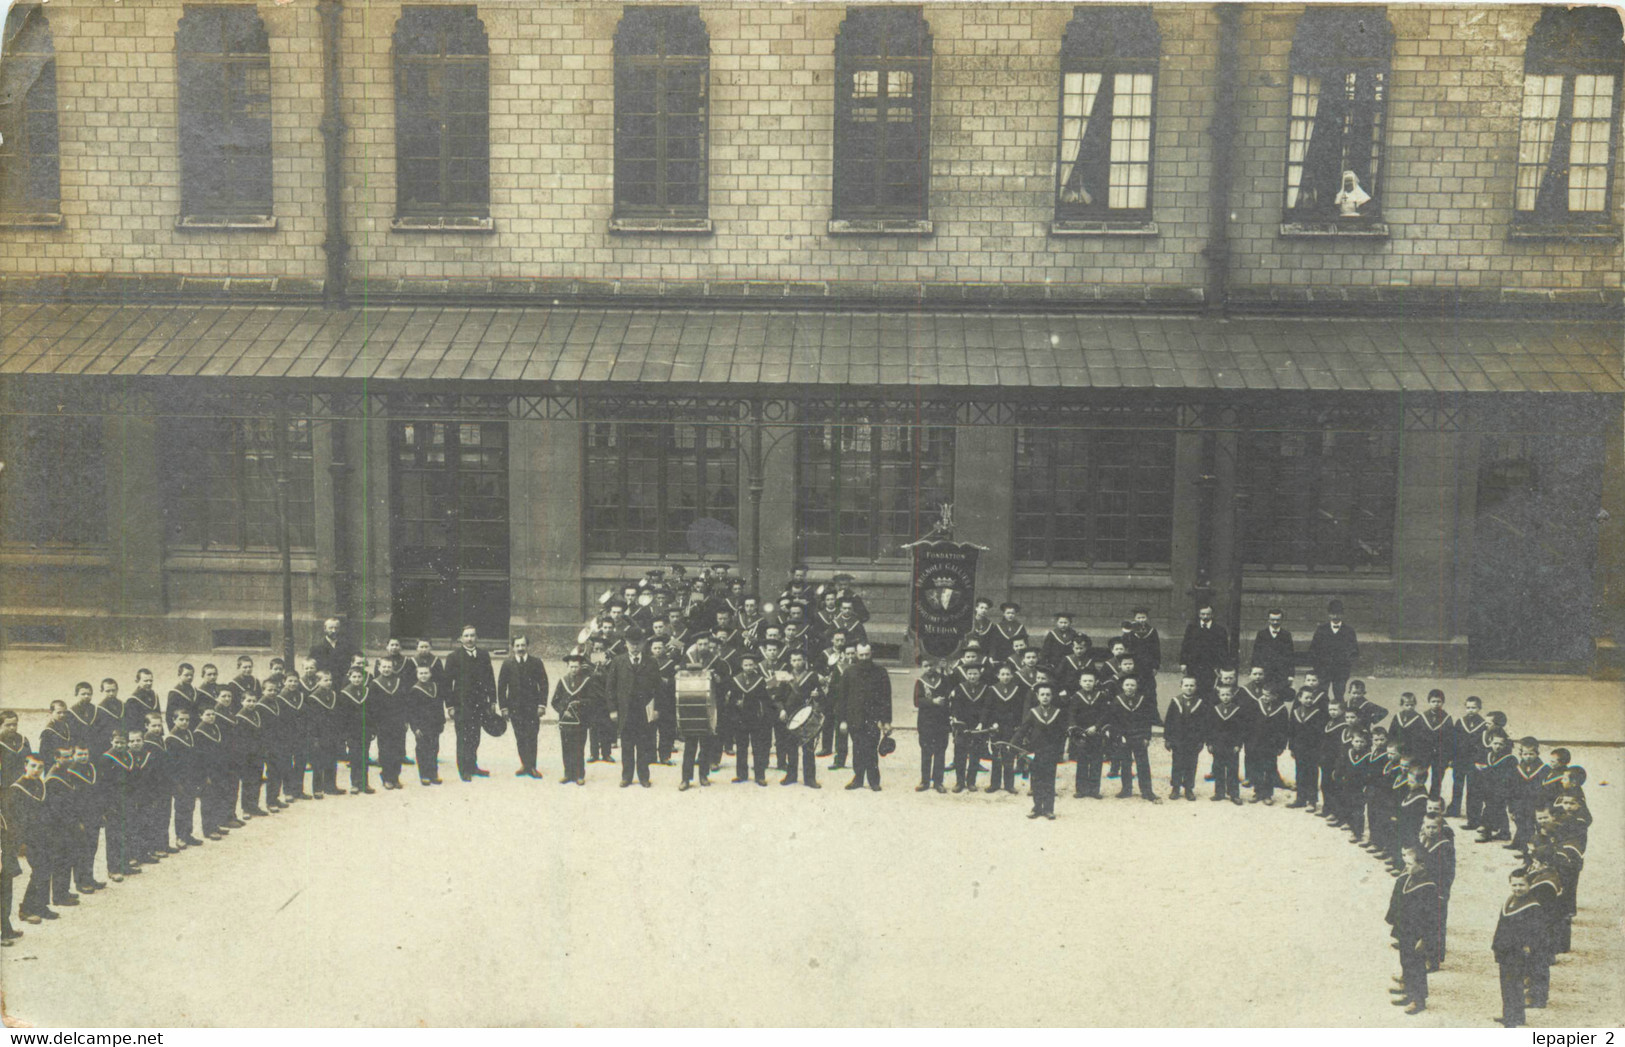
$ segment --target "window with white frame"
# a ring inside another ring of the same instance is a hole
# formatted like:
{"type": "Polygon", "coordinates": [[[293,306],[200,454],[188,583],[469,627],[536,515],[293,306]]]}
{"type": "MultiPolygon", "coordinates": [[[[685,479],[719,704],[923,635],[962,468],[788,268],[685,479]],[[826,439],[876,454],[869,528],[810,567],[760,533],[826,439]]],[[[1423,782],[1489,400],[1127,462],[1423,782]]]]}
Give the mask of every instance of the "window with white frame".
{"type": "Polygon", "coordinates": [[[1151,216],[1153,117],[1160,35],[1149,7],[1077,7],[1063,39],[1061,55],[1061,98],[1055,215],[1058,223],[1112,220],[1146,222],[1151,216]]]}

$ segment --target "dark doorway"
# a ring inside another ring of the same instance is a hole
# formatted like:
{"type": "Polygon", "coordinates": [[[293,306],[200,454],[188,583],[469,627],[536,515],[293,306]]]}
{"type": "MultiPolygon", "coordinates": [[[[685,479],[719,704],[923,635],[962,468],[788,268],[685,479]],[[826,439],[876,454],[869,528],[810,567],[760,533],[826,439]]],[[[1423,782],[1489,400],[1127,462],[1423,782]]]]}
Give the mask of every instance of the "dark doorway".
{"type": "Polygon", "coordinates": [[[505,638],[510,614],[508,456],[506,423],[497,421],[439,422],[395,422],[390,425],[393,595],[392,632],[407,638],[456,636],[467,623],[475,626],[484,638],[505,638]]]}
{"type": "Polygon", "coordinates": [[[1594,587],[1604,447],[1601,436],[1576,433],[1486,433],[1481,446],[1472,577],[1470,652],[1474,667],[1550,671],[1584,671],[1592,660],[1594,587]]]}

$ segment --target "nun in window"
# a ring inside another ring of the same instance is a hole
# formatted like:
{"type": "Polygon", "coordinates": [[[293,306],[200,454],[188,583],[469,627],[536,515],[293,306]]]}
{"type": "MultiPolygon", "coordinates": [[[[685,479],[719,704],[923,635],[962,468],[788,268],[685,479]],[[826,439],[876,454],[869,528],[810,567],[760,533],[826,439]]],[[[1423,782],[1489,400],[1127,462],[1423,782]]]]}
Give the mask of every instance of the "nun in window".
{"type": "Polygon", "coordinates": [[[1342,172],[1340,188],[1334,199],[1340,217],[1359,217],[1362,213],[1362,209],[1372,198],[1363,188],[1356,173],[1350,169],[1342,172]]]}

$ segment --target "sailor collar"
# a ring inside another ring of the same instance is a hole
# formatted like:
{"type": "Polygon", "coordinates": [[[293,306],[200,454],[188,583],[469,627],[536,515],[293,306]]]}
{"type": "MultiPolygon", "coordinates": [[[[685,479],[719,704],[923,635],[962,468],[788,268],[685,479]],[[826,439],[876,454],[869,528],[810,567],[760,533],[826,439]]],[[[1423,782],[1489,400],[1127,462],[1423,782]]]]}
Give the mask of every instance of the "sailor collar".
{"type": "MultiPolygon", "coordinates": [[[[1441,729],[1450,723],[1451,719],[1449,715],[1442,710],[1439,710],[1441,718],[1437,724],[1428,718],[1427,711],[1421,714],[1424,721],[1430,728],[1436,731],[1441,729]]],[[[1431,708],[1428,712],[1432,712],[1431,708]]]]}
{"type": "Polygon", "coordinates": [[[217,728],[213,734],[205,730],[206,724],[200,724],[193,732],[194,735],[201,734],[212,741],[217,742],[221,741],[221,736],[217,728]]]}
{"type": "Polygon", "coordinates": [[[93,785],[97,784],[97,776],[94,763],[86,765],[90,775],[87,777],[76,764],[71,764],[66,768],[66,772],[71,774],[80,781],[87,785],[93,785]]]}
{"type": "Polygon", "coordinates": [[[749,692],[754,691],[762,687],[765,683],[765,678],[759,674],[753,679],[746,678],[741,673],[734,676],[734,683],[742,691],[749,692]]]}
{"type": "Polygon", "coordinates": [[[328,698],[324,699],[320,690],[311,690],[310,697],[329,710],[335,709],[337,696],[330,691],[327,692],[328,698]]]}
{"type": "Polygon", "coordinates": [[[1011,685],[1008,693],[1002,690],[996,683],[992,688],[995,697],[1002,701],[1008,702],[1013,700],[1020,695],[1021,685],[1017,684],[1011,685]]]}
{"type": "Polygon", "coordinates": [[[1403,888],[1403,893],[1408,894],[1426,887],[1433,887],[1437,890],[1437,885],[1434,881],[1426,879],[1425,877],[1421,878],[1421,882],[1413,882],[1418,878],[1407,874],[1405,885],[1403,888]]]}
{"type": "Polygon", "coordinates": [[[569,694],[573,696],[577,694],[587,686],[591,679],[591,677],[584,674],[576,686],[572,687],[568,676],[561,678],[559,682],[561,687],[569,694]]]}
{"type": "Polygon", "coordinates": [[[134,759],[127,749],[123,757],[117,752],[111,750],[102,755],[112,760],[125,770],[129,770],[133,768],[134,764],[134,759]]]}
{"type": "Polygon", "coordinates": [[[178,730],[172,731],[165,739],[166,746],[169,741],[175,741],[190,748],[195,746],[190,736],[192,732],[185,728],[187,737],[182,737],[178,730]]]}
{"type": "Polygon", "coordinates": [[[19,734],[17,744],[8,744],[4,738],[0,738],[0,746],[13,753],[24,752],[26,739],[19,734]]]}
{"type": "Polygon", "coordinates": [[[1058,707],[1052,705],[1049,710],[1050,716],[1046,719],[1043,714],[1044,711],[1042,706],[1036,706],[1030,711],[1035,719],[1047,726],[1052,723],[1058,717],[1060,712],[1058,707]]]}
{"type": "Polygon", "coordinates": [[[1126,710],[1131,711],[1136,711],[1144,704],[1144,695],[1136,693],[1134,704],[1131,705],[1125,702],[1123,696],[1119,695],[1116,700],[1119,705],[1126,710]]]}
{"type": "Polygon", "coordinates": [[[1541,908],[1541,903],[1537,900],[1526,895],[1523,899],[1510,899],[1503,905],[1502,916],[1512,916],[1532,908],[1541,908]]]}
{"type": "Polygon", "coordinates": [[[1410,727],[1417,720],[1422,718],[1421,714],[1412,710],[1400,710],[1396,715],[1396,719],[1402,727],[1410,727]],[[1410,714],[1410,718],[1406,719],[1407,712],[1410,714]]]}
{"type": "Polygon", "coordinates": [[[366,689],[367,685],[363,684],[359,692],[353,690],[349,687],[342,689],[341,693],[351,700],[354,705],[360,705],[364,703],[366,699],[366,689]]]}
{"type": "Polygon", "coordinates": [[[375,686],[386,694],[393,696],[398,690],[401,684],[401,678],[398,676],[393,676],[387,677],[379,676],[369,683],[369,686],[375,686]],[[384,679],[388,679],[394,686],[388,687],[384,686],[384,679]]]}
{"type": "MultiPolygon", "coordinates": [[[[437,684],[432,680],[426,685],[420,682],[413,683],[413,690],[419,691],[432,698],[437,698],[437,684]]],[[[565,682],[561,679],[561,683],[565,682]]]]}
{"type": "Polygon", "coordinates": [[[1222,703],[1214,708],[1214,712],[1223,719],[1227,720],[1231,719],[1240,712],[1240,706],[1236,704],[1232,703],[1231,707],[1227,710],[1222,703]]]}
{"type": "Polygon", "coordinates": [[[20,777],[12,783],[12,787],[20,789],[36,801],[44,801],[44,778],[36,778],[20,777]],[[38,790],[27,785],[28,781],[38,784],[38,790]]]}

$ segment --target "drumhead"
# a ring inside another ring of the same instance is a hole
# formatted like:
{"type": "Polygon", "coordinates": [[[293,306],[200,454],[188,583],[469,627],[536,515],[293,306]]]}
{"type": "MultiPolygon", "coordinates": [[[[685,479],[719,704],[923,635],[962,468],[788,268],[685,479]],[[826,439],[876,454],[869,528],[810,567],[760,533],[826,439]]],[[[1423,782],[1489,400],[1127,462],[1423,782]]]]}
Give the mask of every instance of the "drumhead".
{"type": "Polygon", "coordinates": [[[811,717],[814,711],[813,706],[805,706],[792,715],[787,724],[788,730],[794,731],[804,726],[811,717]]]}

